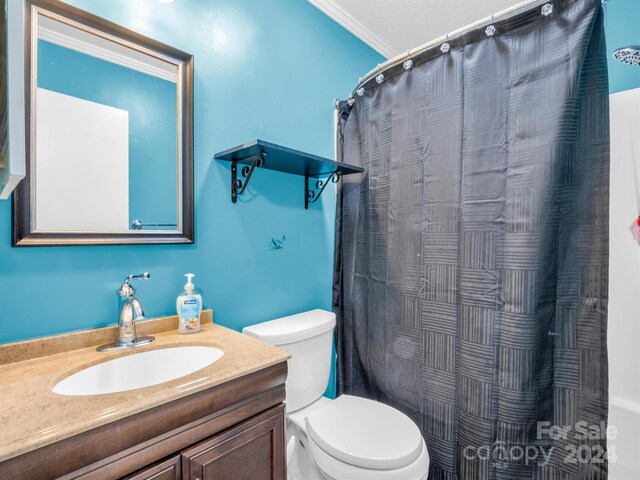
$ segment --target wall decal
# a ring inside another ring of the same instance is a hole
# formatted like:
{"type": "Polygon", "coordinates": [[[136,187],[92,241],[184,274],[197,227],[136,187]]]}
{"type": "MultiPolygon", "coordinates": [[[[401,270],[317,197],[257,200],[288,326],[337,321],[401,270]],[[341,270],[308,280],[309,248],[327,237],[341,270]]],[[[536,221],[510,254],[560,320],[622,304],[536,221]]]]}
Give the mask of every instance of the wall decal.
{"type": "Polygon", "coordinates": [[[286,237],[284,234],[281,239],[272,238],[268,245],[269,246],[269,250],[279,250],[284,249],[284,244],[286,241],[286,237]]]}

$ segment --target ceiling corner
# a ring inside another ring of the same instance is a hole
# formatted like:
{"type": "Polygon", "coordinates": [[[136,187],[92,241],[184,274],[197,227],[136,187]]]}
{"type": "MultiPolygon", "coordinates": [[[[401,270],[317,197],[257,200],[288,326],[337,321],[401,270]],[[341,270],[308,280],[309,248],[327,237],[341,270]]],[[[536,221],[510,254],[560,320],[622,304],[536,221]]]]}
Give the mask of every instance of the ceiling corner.
{"type": "Polygon", "coordinates": [[[375,50],[386,58],[390,58],[395,56],[395,50],[388,44],[342,8],[333,0],[307,0],[313,5],[375,50]]]}

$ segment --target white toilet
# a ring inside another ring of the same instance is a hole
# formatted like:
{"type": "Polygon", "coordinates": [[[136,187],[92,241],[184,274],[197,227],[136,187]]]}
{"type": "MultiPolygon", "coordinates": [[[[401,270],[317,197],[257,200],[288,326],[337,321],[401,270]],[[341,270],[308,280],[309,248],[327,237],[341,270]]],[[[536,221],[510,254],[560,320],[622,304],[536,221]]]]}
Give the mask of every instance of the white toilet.
{"type": "Polygon", "coordinates": [[[336,322],[334,313],[318,309],[250,326],[243,329],[243,333],[289,351],[292,356],[288,363],[288,377],[286,382],[287,454],[289,480],[311,480],[316,477],[331,480],[424,480],[428,477],[429,458],[426,446],[418,428],[410,418],[396,409],[375,401],[347,395],[343,395],[334,400],[323,397],[330,376],[333,332],[336,322]]]}

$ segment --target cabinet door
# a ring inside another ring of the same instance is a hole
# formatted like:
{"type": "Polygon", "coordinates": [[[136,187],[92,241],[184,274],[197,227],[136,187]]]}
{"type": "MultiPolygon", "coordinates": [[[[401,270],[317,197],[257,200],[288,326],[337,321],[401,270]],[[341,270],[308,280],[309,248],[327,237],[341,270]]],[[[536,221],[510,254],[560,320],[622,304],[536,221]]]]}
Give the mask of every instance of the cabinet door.
{"type": "Polygon", "coordinates": [[[280,405],[211,438],[188,450],[183,452],[182,465],[184,480],[282,480],[286,479],[284,444],[284,406],[280,405]]]}
{"type": "Polygon", "coordinates": [[[144,469],[126,477],[124,480],[182,480],[181,463],[181,455],[177,455],[166,460],[144,469]]]}

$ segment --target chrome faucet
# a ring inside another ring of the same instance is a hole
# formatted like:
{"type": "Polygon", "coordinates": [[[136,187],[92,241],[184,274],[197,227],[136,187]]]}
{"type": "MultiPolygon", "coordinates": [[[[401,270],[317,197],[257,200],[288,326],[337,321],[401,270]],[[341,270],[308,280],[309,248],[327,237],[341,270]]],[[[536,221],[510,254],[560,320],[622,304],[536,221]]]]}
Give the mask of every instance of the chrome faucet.
{"type": "Polygon", "coordinates": [[[146,272],[141,274],[131,275],[125,278],[118,292],[119,304],[118,341],[113,343],[100,346],[96,349],[102,352],[117,349],[127,348],[147,344],[155,339],[151,336],[138,337],[136,331],[136,321],[145,318],[141,303],[135,296],[135,290],[131,284],[132,281],[139,279],[146,280],[150,278],[150,274],[146,272]]]}

